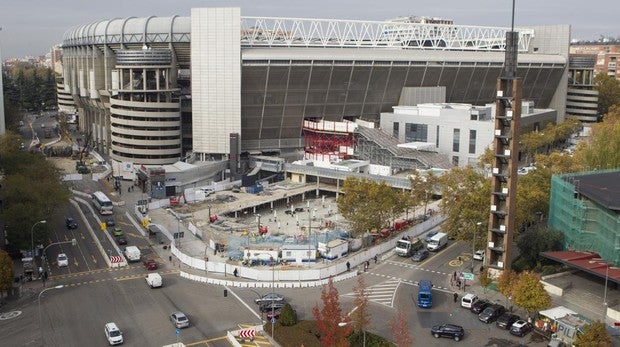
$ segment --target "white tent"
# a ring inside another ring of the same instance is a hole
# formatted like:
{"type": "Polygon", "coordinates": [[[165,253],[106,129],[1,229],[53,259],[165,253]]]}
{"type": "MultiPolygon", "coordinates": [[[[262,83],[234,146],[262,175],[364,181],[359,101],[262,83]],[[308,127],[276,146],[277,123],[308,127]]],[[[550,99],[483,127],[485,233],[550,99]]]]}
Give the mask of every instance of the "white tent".
{"type": "Polygon", "coordinates": [[[555,320],[559,319],[568,315],[576,315],[577,313],[563,306],[559,306],[547,310],[541,311],[538,313],[553,320],[555,320]]]}

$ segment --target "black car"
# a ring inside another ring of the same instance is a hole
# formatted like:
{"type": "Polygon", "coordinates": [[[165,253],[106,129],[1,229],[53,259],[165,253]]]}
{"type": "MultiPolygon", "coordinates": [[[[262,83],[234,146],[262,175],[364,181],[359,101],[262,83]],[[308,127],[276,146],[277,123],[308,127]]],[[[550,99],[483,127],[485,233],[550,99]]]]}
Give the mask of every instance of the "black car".
{"type": "Polygon", "coordinates": [[[464,336],[464,331],[463,327],[457,325],[451,324],[443,324],[441,325],[436,325],[432,327],[431,332],[432,335],[437,338],[444,337],[451,338],[457,341],[461,340],[464,336]]]}
{"type": "Polygon", "coordinates": [[[270,312],[278,310],[282,308],[286,305],[286,301],[275,301],[271,302],[264,302],[259,305],[259,311],[262,312],[270,312]]]}
{"type": "Polygon", "coordinates": [[[520,317],[514,314],[507,312],[497,318],[496,323],[497,327],[498,327],[502,329],[510,329],[513,323],[520,319],[520,317]]]}
{"type": "Polygon", "coordinates": [[[487,300],[481,299],[472,304],[470,310],[474,313],[479,314],[485,309],[492,304],[487,300]]]}
{"type": "Polygon", "coordinates": [[[485,308],[479,315],[479,320],[485,323],[491,323],[497,319],[499,317],[505,313],[505,307],[496,303],[485,308]]]}
{"type": "Polygon", "coordinates": [[[528,333],[532,330],[532,325],[529,323],[523,320],[519,320],[515,322],[514,322],[510,328],[510,334],[522,337],[528,333]]]}
{"type": "Polygon", "coordinates": [[[66,219],[66,227],[69,229],[76,229],[78,227],[77,223],[73,218],[69,217],[67,218],[66,219]]]}
{"type": "Polygon", "coordinates": [[[109,227],[114,227],[115,225],[115,220],[112,218],[108,218],[106,221],[106,225],[109,227]]]}
{"type": "Polygon", "coordinates": [[[115,236],[115,240],[118,245],[125,245],[127,244],[127,240],[125,236],[123,235],[117,235],[119,236],[115,236]]]}
{"type": "Polygon", "coordinates": [[[419,250],[411,257],[412,261],[417,262],[419,262],[425,259],[429,256],[429,251],[425,249],[421,249],[423,250],[419,250]]]}

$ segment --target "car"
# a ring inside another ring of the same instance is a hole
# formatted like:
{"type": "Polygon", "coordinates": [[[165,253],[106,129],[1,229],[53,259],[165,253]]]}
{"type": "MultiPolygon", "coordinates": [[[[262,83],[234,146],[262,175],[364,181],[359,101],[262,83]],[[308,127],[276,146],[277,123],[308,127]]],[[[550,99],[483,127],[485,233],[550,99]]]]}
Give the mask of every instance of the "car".
{"type": "Polygon", "coordinates": [[[45,128],[45,124],[43,122],[41,125],[41,128],[45,128]]]}
{"type": "Polygon", "coordinates": [[[497,318],[496,322],[496,326],[502,329],[510,329],[513,323],[520,319],[521,318],[517,315],[513,314],[509,312],[506,312],[498,318],[497,318]]]}
{"type": "Polygon", "coordinates": [[[474,313],[479,314],[485,309],[492,304],[487,300],[483,299],[477,301],[472,304],[470,310],[474,313]]]}
{"type": "Polygon", "coordinates": [[[262,312],[271,312],[280,309],[286,305],[286,301],[274,301],[272,302],[264,302],[259,305],[259,311],[262,312]]]}
{"type": "Polygon", "coordinates": [[[124,343],[122,333],[118,327],[115,322],[110,322],[105,324],[105,335],[108,341],[109,345],[116,345],[124,343]]]}
{"type": "Polygon", "coordinates": [[[478,317],[480,321],[481,321],[488,324],[493,322],[499,317],[505,313],[505,307],[501,305],[497,304],[494,304],[487,307],[480,313],[478,317]]]}
{"type": "Polygon", "coordinates": [[[429,254],[430,254],[428,250],[424,249],[420,250],[419,250],[411,257],[412,261],[417,262],[419,262],[427,258],[428,258],[429,254]]]}
{"type": "Polygon", "coordinates": [[[110,227],[114,227],[115,225],[115,220],[113,218],[109,218],[105,221],[106,225],[106,226],[110,227]]]}
{"type": "Polygon", "coordinates": [[[284,301],[284,296],[280,294],[276,293],[269,293],[264,295],[259,298],[255,299],[255,303],[258,304],[275,301],[284,301]]]}
{"type": "Polygon", "coordinates": [[[64,253],[60,253],[57,257],[57,261],[58,267],[68,267],[69,263],[69,260],[66,254],[64,253]]]}
{"type": "Polygon", "coordinates": [[[115,236],[115,240],[118,245],[127,245],[127,240],[125,236],[123,235],[117,235],[119,236],[115,236]]]}
{"type": "Polygon", "coordinates": [[[475,260],[484,261],[485,253],[485,251],[483,250],[477,250],[473,255],[473,259],[475,260]]]}
{"type": "Polygon", "coordinates": [[[185,328],[189,327],[190,323],[189,319],[183,312],[177,311],[178,312],[174,312],[170,315],[170,319],[174,326],[178,329],[185,328]]]}
{"type": "Polygon", "coordinates": [[[267,320],[270,321],[275,318],[276,320],[279,319],[279,318],[281,314],[281,310],[283,309],[279,309],[274,311],[269,311],[267,314],[267,320]]]}
{"type": "Polygon", "coordinates": [[[156,261],[153,259],[151,258],[144,260],[143,264],[147,270],[154,270],[158,269],[158,265],[156,261]]]}
{"type": "Polygon", "coordinates": [[[516,320],[518,321],[514,322],[510,328],[510,334],[521,337],[525,336],[528,333],[532,330],[532,325],[526,321],[522,320],[516,320]]]}
{"type": "Polygon", "coordinates": [[[472,305],[478,300],[478,297],[474,294],[469,293],[465,295],[464,295],[461,300],[461,306],[464,308],[471,309],[472,305]]]}
{"type": "Polygon", "coordinates": [[[77,222],[72,218],[71,217],[67,217],[65,220],[66,227],[69,229],[76,229],[78,226],[77,222]]]}
{"type": "Polygon", "coordinates": [[[439,233],[439,230],[433,230],[429,232],[428,232],[425,237],[425,242],[428,243],[431,239],[434,236],[439,233]]]}
{"type": "Polygon", "coordinates": [[[462,326],[451,324],[443,324],[441,325],[434,325],[431,329],[431,333],[435,338],[445,337],[454,339],[456,341],[460,341],[464,336],[464,330],[462,326]]]}
{"type": "Polygon", "coordinates": [[[112,232],[114,236],[119,236],[124,235],[124,234],[121,228],[115,227],[112,232]]]}

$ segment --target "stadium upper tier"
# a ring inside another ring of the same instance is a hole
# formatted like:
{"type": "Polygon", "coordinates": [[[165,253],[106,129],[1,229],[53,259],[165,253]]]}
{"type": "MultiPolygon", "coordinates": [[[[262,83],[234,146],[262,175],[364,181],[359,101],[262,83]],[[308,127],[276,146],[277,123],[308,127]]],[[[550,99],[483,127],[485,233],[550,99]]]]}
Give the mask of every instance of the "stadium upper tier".
{"type": "MultiPolygon", "coordinates": [[[[505,51],[506,28],[455,25],[343,20],[258,17],[241,17],[241,25],[240,40],[242,47],[306,47],[373,48],[380,47],[410,49],[457,50],[478,51],[505,51]]],[[[189,43],[191,34],[190,17],[164,17],[131,18],[106,20],[76,27],[67,31],[64,36],[63,47],[104,44],[130,44],[189,43]]],[[[527,52],[534,33],[534,29],[517,29],[519,33],[519,52],[527,52]]]]}

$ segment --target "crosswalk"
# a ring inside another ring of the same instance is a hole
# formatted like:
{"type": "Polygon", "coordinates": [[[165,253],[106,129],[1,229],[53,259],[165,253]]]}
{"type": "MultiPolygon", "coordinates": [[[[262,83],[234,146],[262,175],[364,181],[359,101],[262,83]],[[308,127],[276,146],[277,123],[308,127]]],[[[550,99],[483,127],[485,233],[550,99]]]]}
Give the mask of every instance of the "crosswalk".
{"type": "MultiPolygon", "coordinates": [[[[393,307],[394,298],[397,290],[399,286],[403,280],[399,279],[388,279],[388,280],[372,286],[367,287],[365,291],[369,302],[373,302],[390,307],[393,307]]],[[[344,296],[355,297],[355,292],[351,292],[343,295],[344,296]]]]}

